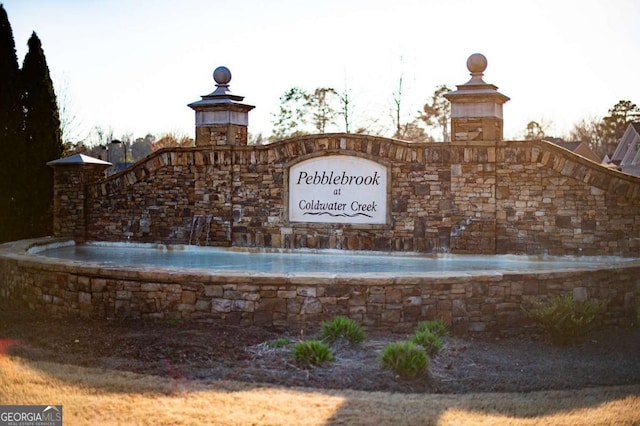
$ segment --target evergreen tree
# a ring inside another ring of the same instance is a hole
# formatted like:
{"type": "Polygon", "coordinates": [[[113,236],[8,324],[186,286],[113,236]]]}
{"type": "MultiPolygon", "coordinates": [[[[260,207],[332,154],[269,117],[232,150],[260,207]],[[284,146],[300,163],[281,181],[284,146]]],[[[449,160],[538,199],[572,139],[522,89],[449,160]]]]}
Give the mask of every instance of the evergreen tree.
{"type": "Polygon", "coordinates": [[[274,114],[273,131],[272,139],[275,140],[298,135],[309,134],[304,128],[307,121],[307,102],[309,95],[304,89],[297,87],[293,87],[283,94],[280,98],[280,109],[277,115],[274,114]]]}
{"type": "Polygon", "coordinates": [[[58,108],[52,82],[40,40],[34,31],[28,42],[29,49],[24,61],[22,69],[22,80],[24,92],[24,101],[27,160],[26,165],[28,189],[25,218],[27,222],[26,234],[30,237],[46,235],[50,234],[52,227],[53,170],[45,164],[49,161],[57,159],[62,155],[63,149],[58,108]]]}
{"type": "Polygon", "coordinates": [[[22,231],[21,225],[23,214],[22,210],[24,189],[24,175],[23,170],[25,154],[24,123],[22,101],[22,92],[19,69],[12,30],[4,7],[0,3],[0,243],[20,238],[22,231]]]}
{"type": "Polygon", "coordinates": [[[609,115],[604,117],[602,121],[601,127],[605,135],[605,144],[606,154],[611,156],[615,150],[629,123],[640,121],[640,108],[635,104],[628,100],[621,100],[608,110],[609,115]]]}

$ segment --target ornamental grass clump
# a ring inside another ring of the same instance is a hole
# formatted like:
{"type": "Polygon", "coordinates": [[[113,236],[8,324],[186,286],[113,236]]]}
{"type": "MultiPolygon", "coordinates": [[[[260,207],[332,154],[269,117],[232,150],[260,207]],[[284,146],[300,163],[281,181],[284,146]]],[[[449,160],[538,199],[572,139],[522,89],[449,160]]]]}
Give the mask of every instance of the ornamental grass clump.
{"type": "Polygon", "coordinates": [[[424,321],[419,323],[415,328],[415,332],[428,332],[434,334],[439,337],[443,338],[448,336],[449,332],[446,325],[442,321],[434,320],[430,320],[428,321],[424,321]]]}
{"type": "Polygon", "coordinates": [[[350,344],[355,345],[360,343],[365,340],[365,335],[360,324],[349,318],[342,316],[335,316],[332,320],[324,322],[321,325],[320,335],[323,340],[333,343],[341,339],[347,340],[350,344]]]}
{"type": "Polygon", "coordinates": [[[410,342],[423,347],[428,355],[432,357],[439,353],[443,345],[443,341],[441,337],[437,335],[430,331],[424,330],[416,330],[413,335],[410,339],[410,342]]]}
{"type": "Polygon", "coordinates": [[[293,350],[294,357],[298,363],[310,365],[320,365],[326,362],[334,361],[335,358],[331,349],[326,343],[316,340],[305,340],[294,345],[293,350]]]}
{"type": "Polygon", "coordinates": [[[415,378],[427,368],[429,360],[424,348],[412,342],[405,341],[401,342],[394,342],[390,343],[385,346],[379,359],[383,366],[389,368],[402,378],[408,379],[415,378]]]}
{"type": "Polygon", "coordinates": [[[538,323],[549,333],[552,343],[559,345],[568,345],[576,343],[582,340],[589,332],[593,330],[597,316],[604,311],[607,302],[576,302],[571,295],[564,295],[556,298],[547,303],[539,303],[533,310],[524,310],[528,316],[538,323]]]}
{"type": "Polygon", "coordinates": [[[280,338],[266,342],[266,346],[271,349],[277,349],[282,348],[289,345],[292,342],[287,338],[280,338]]]}

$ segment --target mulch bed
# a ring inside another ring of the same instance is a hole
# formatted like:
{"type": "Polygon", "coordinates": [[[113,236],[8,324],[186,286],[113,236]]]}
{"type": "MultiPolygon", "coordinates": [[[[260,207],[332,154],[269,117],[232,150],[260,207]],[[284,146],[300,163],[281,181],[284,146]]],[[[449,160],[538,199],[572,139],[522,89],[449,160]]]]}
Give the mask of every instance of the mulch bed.
{"type": "MultiPolygon", "coordinates": [[[[573,389],[597,386],[640,384],[640,330],[603,330],[594,333],[582,343],[568,347],[556,347],[543,340],[448,337],[440,354],[431,359],[428,371],[416,379],[406,380],[381,367],[378,356],[388,342],[408,339],[408,335],[371,333],[363,344],[353,347],[344,342],[333,345],[336,361],[319,367],[297,365],[291,354],[292,345],[301,338],[300,330],[290,333],[270,331],[262,328],[231,326],[212,321],[196,321],[88,320],[76,318],[50,318],[33,311],[21,311],[0,303],[0,355],[3,350],[27,359],[119,370],[183,379],[231,380],[332,389],[354,389],[370,391],[451,393],[486,392],[520,392],[573,389]],[[268,343],[283,337],[293,342],[282,348],[274,348],[268,343]]],[[[312,336],[316,330],[302,330],[304,336],[312,336]]]]}

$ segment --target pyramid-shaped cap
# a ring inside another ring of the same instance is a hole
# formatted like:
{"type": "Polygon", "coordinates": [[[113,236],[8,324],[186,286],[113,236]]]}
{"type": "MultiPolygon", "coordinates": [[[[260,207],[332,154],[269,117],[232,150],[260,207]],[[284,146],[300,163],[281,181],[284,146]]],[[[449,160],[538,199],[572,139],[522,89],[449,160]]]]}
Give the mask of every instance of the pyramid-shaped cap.
{"type": "Polygon", "coordinates": [[[81,165],[99,165],[108,167],[112,165],[111,163],[89,156],[82,154],[75,154],[70,156],[55,160],[45,163],[49,166],[81,165]]]}

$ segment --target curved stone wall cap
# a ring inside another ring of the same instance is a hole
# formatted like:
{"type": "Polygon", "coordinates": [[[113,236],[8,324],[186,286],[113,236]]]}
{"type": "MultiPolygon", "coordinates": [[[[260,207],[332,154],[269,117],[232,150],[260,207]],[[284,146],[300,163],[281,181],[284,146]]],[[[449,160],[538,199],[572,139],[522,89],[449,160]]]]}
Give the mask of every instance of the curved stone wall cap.
{"type": "Polygon", "coordinates": [[[110,166],[113,164],[90,156],[82,154],[75,154],[70,156],[55,160],[45,163],[49,166],[77,165],[84,165],[82,164],[91,165],[97,165],[110,166]]]}

